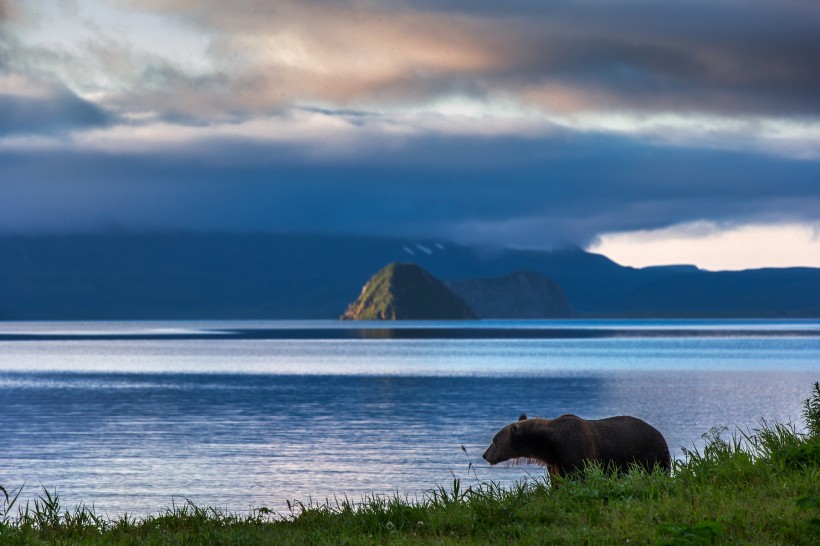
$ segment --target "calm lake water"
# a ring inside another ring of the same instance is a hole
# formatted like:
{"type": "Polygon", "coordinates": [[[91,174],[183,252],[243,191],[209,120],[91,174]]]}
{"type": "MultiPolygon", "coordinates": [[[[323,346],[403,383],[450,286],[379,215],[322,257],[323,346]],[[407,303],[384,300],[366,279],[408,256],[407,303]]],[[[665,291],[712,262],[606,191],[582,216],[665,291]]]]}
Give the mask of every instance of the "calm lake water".
{"type": "Polygon", "coordinates": [[[43,487],[56,491],[69,508],[82,501],[104,514],[148,514],[187,500],[240,512],[263,505],[282,512],[288,499],[312,500],[346,496],[354,500],[373,493],[397,493],[418,496],[438,484],[448,485],[455,475],[470,483],[469,461],[480,479],[507,483],[544,472],[540,467],[490,468],[480,457],[495,432],[520,414],[549,417],[571,412],[589,419],[628,413],[645,419],[664,433],[674,456],[681,456],[681,447],[702,446],[700,435],[715,425],[755,426],[759,418],[800,422],[801,403],[820,376],[820,321],[627,321],[503,322],[485,321],[478,323],[408,323],[396,327],[329,322],[135,323],[0,323],[0,428],[4,445],[0,459],[0,485],[11,488],[26,484],[22,498],[33,499],[43,487]]]}

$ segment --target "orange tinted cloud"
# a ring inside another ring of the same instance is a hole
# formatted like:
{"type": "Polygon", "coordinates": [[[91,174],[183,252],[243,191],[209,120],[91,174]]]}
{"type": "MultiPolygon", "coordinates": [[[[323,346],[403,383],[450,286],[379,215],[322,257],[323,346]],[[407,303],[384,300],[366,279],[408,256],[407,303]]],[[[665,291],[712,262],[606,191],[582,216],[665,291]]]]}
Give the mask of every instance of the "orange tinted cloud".
{"type": "Polygon", "coordinates": [[[474,17],[458,15],[443,17],[432,14],[374,8],[359,9],[343,3],[279,2],[274,10],[259,2],[219,3],[211,4],[179,0],[150,3],[157,9],[190,11],[189,19],[214,31],[211,53],[220,71],[208,78],[190,78],[180,71],[167,67],[162,72],[164,80],[160,85],[147,85],[147,102],[157,107],[170,105],[194,115],[200,107],[205,115],[221,113],[260,113],[288,105],[310,103],[346,105],[371,101],[390,103],[424,100],[464,88],[477,89],[476,79],[503,66],[507,57],[493,44],[491,23],[474,17]],[[476,37],[481,35],[489,36],[483,43],[476,37]]]}
{"type": "Polygon", "coordinates": [[[820,74],[814,67],[820,52],[816,29],[820,21],[820,10],[808,3],[796,1],[778,3],[755,0],[717,4],[705,1],[649,3],[635,2],[534,3],[513,1],[509,3],[333,0],[236,1],[192,0],[129,0],[132,5],[162,13],[213,34],[212,53],[232,89],[193,85],[190,93],[229,93],[221,99],[225,108],[256,110],[307,102],[331,105],[413,103],[458,94],[481,98],[490,94],[508,96],[549,112],[631,111],[640,112],[708,112],[729,115],[820,115],[820,74]]]}

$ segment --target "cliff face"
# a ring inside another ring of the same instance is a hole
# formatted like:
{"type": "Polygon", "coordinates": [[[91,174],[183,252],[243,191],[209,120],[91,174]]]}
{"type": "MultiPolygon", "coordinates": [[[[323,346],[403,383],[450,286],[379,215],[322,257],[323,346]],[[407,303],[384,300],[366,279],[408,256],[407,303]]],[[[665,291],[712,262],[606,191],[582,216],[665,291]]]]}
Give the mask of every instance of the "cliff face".
{"type": "Polygon", "coordinates": [[[464,301],[441,282],[417,265],[404,263],[391,263],[373,276],[364,287],[358,299],[351,304],[341,318],[345,320],[457,320],[478,318],[464,301]]]}
{"type": "Polygon", "coordinates": [[[554,282],[538,273],[523,271],[501,277],[448,282],[447,285],[470,306],[480,318],[519,319],[568,318],[572,316],[572,311],[568,300],[562,289],[554,282]]]}

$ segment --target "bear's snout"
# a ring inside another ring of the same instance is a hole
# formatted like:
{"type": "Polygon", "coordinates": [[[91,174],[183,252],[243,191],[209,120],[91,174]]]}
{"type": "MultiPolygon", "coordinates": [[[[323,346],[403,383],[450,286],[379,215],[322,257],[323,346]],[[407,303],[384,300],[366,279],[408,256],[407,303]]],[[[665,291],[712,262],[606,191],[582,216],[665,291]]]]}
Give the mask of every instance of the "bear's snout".
{"type": "Polygon", "coordinates": [[[494,445],[489,446],[483,455],[483,459],[487,461],[490,465],[496,464],[497,461],[494,453],[495,449],[494,445]]]}

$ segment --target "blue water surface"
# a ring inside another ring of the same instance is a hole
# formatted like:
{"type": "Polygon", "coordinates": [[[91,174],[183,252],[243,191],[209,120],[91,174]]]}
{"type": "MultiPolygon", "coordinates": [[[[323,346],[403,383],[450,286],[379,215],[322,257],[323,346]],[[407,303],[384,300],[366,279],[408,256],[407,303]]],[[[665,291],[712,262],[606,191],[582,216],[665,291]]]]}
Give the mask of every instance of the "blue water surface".
{"type": "Polygon", "coordinates": [[[761,418],[800,422],[801,403],[820,376],[820,324],[816,321],[510,321],[467,324],[486,333],[463,336],[464,323],[415,323],[398,325],[413,330],[413,336],[394,335],[381,324],[351,326],[340,323],[0,323],[0,422],[5,450],[0,460],[0,484],[9,489],[25,484],[22,501],[36,496],[42,486],[57,492],[68,507],[83,501],[105,514],[149,514],[186,499],[239,512],[264,505],[282,511],[288,499],[358,498],[371,493],[396,493],[418,497],[437,484],[448,484],[456,475],[466,482],[477,477],[506,483],[544,472],[540,467],[489,467],[480,457],[496,430],[524,413],[547,418],[570,412],[590,419],[623,414],[639,416],[663,431],[674,456],[681,456],[681,447],[702,446],[701,434],[716,425],[755,427],[761,418]],[[542,336],[491,333],[501,330],[546,331],[542,336]],[[345,328],[361,331],[357,335],[321,333],[345,328]],[[451,331],[424,336],[429,329],[451,331]]]}

